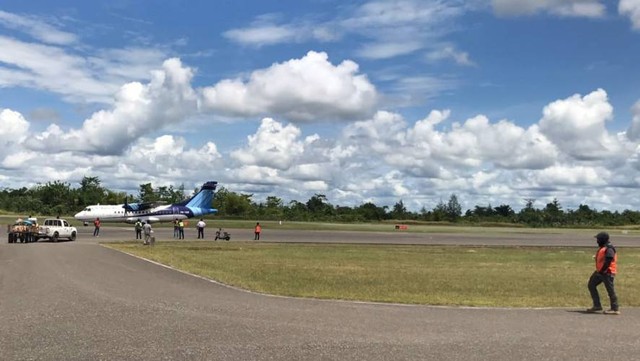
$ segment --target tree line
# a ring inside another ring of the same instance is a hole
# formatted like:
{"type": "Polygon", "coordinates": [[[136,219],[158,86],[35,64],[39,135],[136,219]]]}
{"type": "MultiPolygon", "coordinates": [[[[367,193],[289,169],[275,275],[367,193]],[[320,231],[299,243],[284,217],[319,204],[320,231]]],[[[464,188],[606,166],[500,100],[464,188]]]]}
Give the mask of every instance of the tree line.
{"type": "MultiPolygon", "coordinates": [[[[235,192],[220,186],[216,193],[212,206],[219,211],[217,217],[233,219],[340,222],[381,222],[386,221],[407,222],[436,222],[458,224],[494,224],[517,225],[532,227],[589,227],[634,225],[640,223],[640,212],[632,210],[617,211],[597,210],[582,204],[576,209],[564,210],[557,198],[540,208],[534,207],[535,199],[525,199],[525,206],[517,213],[509,204],[491,205],[478,205],[464,212],[456,195],[452,193],[447,202],[441,201],[430,210],[423,206],[418,212],[408,211],[401,199],[392,206],[380,206],[370,202],[351,207],[331,204],[324,194],[315,194],[305,202],[294,200],[285,203],[280,197],[270,196],[264,201],[257,202],[252,199],[253,195],[235,192]]],[[[200,190],[196,188],[190,192],[186,191],[184,185],[153,187],[151,183],[140,184],[138,194],[134,195],[108,189],[102,185],[99,177],[84,177],[77,187],[72,187],[69,183],[56,181],[27,188],[12,189],[6,188],[0,190],[0,209],[11,213],[41,215],[71,215],[92,204],[118,204],[128,202],[156,202],[177,203],[200,190]]]]}

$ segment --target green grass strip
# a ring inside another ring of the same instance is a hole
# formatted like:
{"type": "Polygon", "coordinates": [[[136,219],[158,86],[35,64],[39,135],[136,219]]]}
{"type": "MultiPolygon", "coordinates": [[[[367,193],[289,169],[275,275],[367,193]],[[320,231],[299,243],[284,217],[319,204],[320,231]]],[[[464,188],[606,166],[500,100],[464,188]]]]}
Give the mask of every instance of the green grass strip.
{"type": "MultiPolygon", "coordinates": [[[[274,244],[234,242],[228,243],[188,242],[160,242],[151,247],[129,242],[105,244],[110,247],[227,284],[264,293],[289,296],[415,304],[505,307],[590,307],[590,298],[586,287],[587,281],[594,268],[593,260],[594,248],[484,247],[433,246],[411,245],[274,244]]],[[[622,307],[640,306],[640,248],[619,248],[619,275],[616,279],[616,287],[622,307]]],[[[608,305],[607,293],[602,287],[603,304],[608,305]]]]}

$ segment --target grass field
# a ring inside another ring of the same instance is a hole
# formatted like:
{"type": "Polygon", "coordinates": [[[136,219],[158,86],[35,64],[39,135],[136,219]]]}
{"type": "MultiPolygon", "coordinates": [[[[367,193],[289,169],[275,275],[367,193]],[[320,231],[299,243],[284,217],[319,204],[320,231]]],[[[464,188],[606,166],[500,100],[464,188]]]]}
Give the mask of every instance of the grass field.
{"type": "MultiPolygon", "coordinates": [[[[592,257],[595,249],[573,248],[400,246],[392,245],[285,244],[244,243],[160,242],[153,247],[142,246],[138,243],[125,242],[105,244],[110,247],[231,285],[264,293],[289,296],[417,304],[504,307],[586,307],[591,305],[586,283],[594,267],[592,257]]],[[[640,248],[620,248],[619,276],[615,281],[622,307],[640,306],[640,248]]],[[[602,296],[606,306],[606,292],[602,289],[602,296]]]]}

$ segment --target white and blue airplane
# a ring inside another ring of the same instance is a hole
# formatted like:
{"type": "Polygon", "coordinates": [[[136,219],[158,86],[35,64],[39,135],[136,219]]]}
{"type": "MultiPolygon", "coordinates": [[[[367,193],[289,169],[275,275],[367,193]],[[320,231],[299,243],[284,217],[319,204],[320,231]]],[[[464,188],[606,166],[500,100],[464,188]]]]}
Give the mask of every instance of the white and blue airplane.
{"type": "Polygon", "coordinates": [[[217,209],[212,208],[212,202],[217,184],[214,180],[205,183],[199,192],[189,199],[182,202],[168,205],[156,202],[134,203],[129,204],[127,203],[116,205],[92,205],[75,214],[74,218],[80,221],[86,222],[90,222],[99,218],[101,222],[119,222],[134,223],[138,220],[144,222],[148,221],[151,223],[172,221],[176,219],[185,219],[208,214],[217,213],[217,209]]]}

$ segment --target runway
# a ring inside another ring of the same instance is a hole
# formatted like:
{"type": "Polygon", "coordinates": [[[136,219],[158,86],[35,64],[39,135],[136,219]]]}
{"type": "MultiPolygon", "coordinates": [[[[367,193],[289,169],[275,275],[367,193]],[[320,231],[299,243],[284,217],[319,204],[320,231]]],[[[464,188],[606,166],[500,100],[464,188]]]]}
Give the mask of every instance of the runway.
{"type": "MultiPolygon", "coordinates": [[[[275,228],[263,228],[260,242],[331,243],[403,244],[489,246],[538,246],[551,247],[555,246],[596,247],[593,230],[581,230],[574,233],[482,233],[415,233],[399,231],[381,232],[325,231],[287,230],[275,228]]],[[[77,228],[79,232],[78,243],[92,243],[127,240],[135,240],[134,227],[117,227],[109,226],[101,228],[100,237],[92,237],[93,226],[77,228]]],[[[612,243],[619,247],[640,247],[640,236],[625,234],[621,232],[611,232],[612,243]]],[[[232,241],[254,241],[253,229],[244,229],[224,228],[232,234],[232,241]]],[[[173,229],[169,227],[154,227],[154,234],[159,241],[176,240],[173,236],[173,229]]],[[[189,227],[185,232],[185,240],[197,240],[197,230],[189,227]]],[[[206,229],[205,234],[205,240],[213,242],[215,235],[215,229],[206,229]]]]}
{"type": "MultiPolygon", "coordinates": [[[[240,291],[181,273],[98,245],[98,241],[133,239],[133,231],[127,228],[103,227],[100,238],[91,237],[92,227],[82,227],[77,242],[21,244],[0,243],[0,359],[7,360],[498,360],[636,360],[640,347],[640,310],[623,308],[622,316],[588,315],[573,309],[491,309],[394,305],[275,297],[240,291]]],[[[454,244],[456,236],[403,233],[390,237],[352,232],[313,232],[265,230],[262,239],[268,242],[303,242],[315,239],[326,242],[387,242],[407,244],[454,244]]],[[[581,245],[593,247],[593,239],[586,235],[578,237],[502,237],[494,242],[546,245],[581,245]]],[[[234,242],[253,239],[251,230],[231,230],[234,242]]],[[[172,229],[156,228],[159,241],[172,239],[172,229]]],[[[479,244],[485,238],[469,236],[460,243],[479,244]]],[[[619,237],[620,242],[635,245],[633,237],[619,237]]],[[[195,230],[188,230],[187,239],[195,239],[195,230]]],[[[589,302],[585,288],[585,308],[589,302]]]]}

